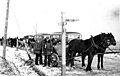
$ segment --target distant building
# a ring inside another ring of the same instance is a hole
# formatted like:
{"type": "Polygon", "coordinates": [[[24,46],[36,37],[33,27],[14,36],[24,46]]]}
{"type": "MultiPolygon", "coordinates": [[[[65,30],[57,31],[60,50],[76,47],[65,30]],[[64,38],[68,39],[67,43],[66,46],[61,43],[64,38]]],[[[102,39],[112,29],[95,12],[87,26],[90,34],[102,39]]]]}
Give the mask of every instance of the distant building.
{"type": "MultiPolygon", "coordinates": [[[[66,32],[66,37],[69,41],[70,40],[77,38],[82,39],[82,35],[80,33],[76,32],[66,32]]],[[[54,38],[60,38],[61,40],[61,32],[55,32],[50,35],[54,38]]]]}
{"type": "Polygon", "coordinates": [[[50,38],[50,34],[48,33],[38,33],[37,36],[36,34],[34,38],[36,39],[40,39],[48,37],[50,38]]]}
{"type": "MultiPolygon", "coordinates": [[[[62,38],[61,33],[62,32],[55,32],[51,34],[47,33],[39,33],[36,35],[34,35],[35,40],[36,39],[40,39],[48,37],[51,38],[49,37],[61,39],[62,38]]],[[[76,32],[66,32],[66,39],[69,40],[76,39],[77,38],[82,39],[82,35],[80,33],[76,32]]]]}
{"type": "Polygon", "coordinates": [[[34,35],[27,35],[23,37],[27,39],[30,38],[34,38],[34,35]]]}

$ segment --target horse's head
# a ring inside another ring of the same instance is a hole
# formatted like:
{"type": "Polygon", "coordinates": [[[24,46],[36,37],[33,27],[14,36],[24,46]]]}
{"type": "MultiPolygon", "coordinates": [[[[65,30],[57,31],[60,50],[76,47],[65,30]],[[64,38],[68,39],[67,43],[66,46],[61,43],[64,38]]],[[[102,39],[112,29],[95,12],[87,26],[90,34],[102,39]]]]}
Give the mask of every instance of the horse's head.
{"type": "Polygon", "coordinates": [[[101,38],[103,46],[107,46],[105,47],[112,45],[116,45],[116,42],[114,36],[113,37],[112,33],[107,33],[109,34],[103,33],[101,34],[101,38]]]}
{"type": "Polygon", "coordinates": [[[114,45],[115,46],[116,45],[116,41],[113,35],[111,34],[113,33],[108,33],[107,36],[107,43],[110,45],[114,45]]]}

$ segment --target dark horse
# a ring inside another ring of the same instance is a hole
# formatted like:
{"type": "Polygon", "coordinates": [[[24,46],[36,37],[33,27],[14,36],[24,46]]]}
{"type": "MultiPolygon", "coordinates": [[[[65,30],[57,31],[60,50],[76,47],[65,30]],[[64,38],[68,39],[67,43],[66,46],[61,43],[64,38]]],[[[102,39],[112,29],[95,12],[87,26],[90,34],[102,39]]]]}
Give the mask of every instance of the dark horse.
{"type": "MultiPolygon", "coordinates": [[[[107,47],[111,45],[116,45],[116,42],[113,35],[111,34],[113,33],[104,34],[106,33],[102,33],[98,35],[97,35],[94,37],[91,36],[91,38],[84,40],[74,39],[70,41],[69,46],[67,52],[68,59],[67,61],[67,65],[71,64],[71,67],[74,66],[74,58],[76,55],[77,52],[79,55],[82,55],[82,66],[86,66],[85,65],[84,61],[86,56],[88,55],[88,64],[86,68],[86,71],[90,71],[92,70],[91,67],[92,61],[95,54],[100,53],[104,53],[107,47]]],[[[100,60],[101,57],[101,64],[102,62],[101,66],[103,69],[103,54],[99,54],[98,57],[98,69],[100,68],[99,64],[100,60]]]]}

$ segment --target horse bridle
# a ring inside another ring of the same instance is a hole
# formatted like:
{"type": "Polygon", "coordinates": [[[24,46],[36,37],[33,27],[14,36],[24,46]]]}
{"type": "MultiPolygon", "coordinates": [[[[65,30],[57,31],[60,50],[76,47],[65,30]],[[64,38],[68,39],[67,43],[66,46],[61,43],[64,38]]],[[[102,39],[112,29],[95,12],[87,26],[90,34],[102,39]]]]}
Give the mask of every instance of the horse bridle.
{"type": "MultiPolygon", "coordinates": [[[[101,45],[106,48],[110,48],[108,46],[112,45],[111,40],[110,39],[105,37],[104,40],[102,40],[101,45]]],[[[102,39],[102,37],[100,38],[102,39]]]]}

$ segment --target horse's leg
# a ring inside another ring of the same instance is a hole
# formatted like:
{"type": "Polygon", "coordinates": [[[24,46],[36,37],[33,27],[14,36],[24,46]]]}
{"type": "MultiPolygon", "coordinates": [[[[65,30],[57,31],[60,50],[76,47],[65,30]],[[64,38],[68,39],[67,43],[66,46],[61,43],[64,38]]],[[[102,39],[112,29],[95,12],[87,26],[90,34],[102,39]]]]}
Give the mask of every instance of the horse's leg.
{"type": "Polygon", "coordinates": [[[70,56],[68,60],[68,66],[69,64],[71,68],[72,66],[72,58],[71,60],[72,56],[70,56]]]}
{"type": "Polygon", "coordinates": [[[71,54],[68,50],[67,48],[66,53],[66,66],[69,66],[71,63],[71,54]]]}
{"type": "Polygon", "coordinates": [[[100,69],[100,60],[101,56],[102,55],[98,54],[98,63],[97,68],[100,69]]]}
{"type": "Polygon", "coordinates": [[[66,66],[69,66],[69,61],[67,56],[66,61],[66,66]]]}
{"type": "MultiPolygon", "coordinates": [[[[71,60],[72,56],[70,52],[68,55],[66,55],[66,66],[68,66],[71,65],[71,62],[72,60],[71,60]]],[[[67,54],[67,53],[66,53],[67,54]]]]}
{"type": "Polygon", "coordinates": [[[87,56],[83,55],[82,58],[82,67],[86,66],[85,65],[85,61],[84,63],[85,60],[85,57],[87,56]]]}
{"type": "Polygon", "coordinates": [[[87,71],[91,71],[92,70],[91,67],[92,62],[94,55],[90,54],[92,55],[88,55],[88,64],[86,70],[87,71]]]}
{"type": "Polygon", "coordinates": [[[101,54],[101,69],[103,69],[103,58],[104,54],[101,54]]]}
{"type": "Polygon", "coordinates": [[[67,52],[66,55],[66,66],[69,66],[70,62],[70,54],[67,55],[67,52]]]}
{"type": "Polygon", "coordinates": [[[75,53],[73,52],[71,56],[72,60],[71,58],[71,67],[75,66],[74,65],[74,61],[75,53]]]}

